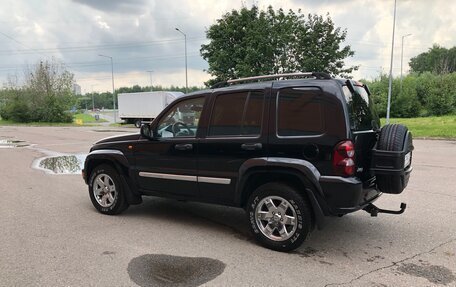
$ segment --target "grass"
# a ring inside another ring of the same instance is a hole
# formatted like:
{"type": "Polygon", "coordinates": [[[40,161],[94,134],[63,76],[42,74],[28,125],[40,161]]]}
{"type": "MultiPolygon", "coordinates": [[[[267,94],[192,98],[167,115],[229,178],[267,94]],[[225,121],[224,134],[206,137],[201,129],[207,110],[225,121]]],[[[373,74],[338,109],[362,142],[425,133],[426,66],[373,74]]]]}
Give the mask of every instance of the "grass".
{"type": "Polygon", "coordinates": [[[99,119],[98,121],[92,116],[88,114],[80,113],[76,114],[74,114],[72,123],[59,123],[41,122],[19,123],[13,121],[1,119],[0,117],[0,125],[4,125],[27,126],[92,126],[97,123],[107,122],[105,121],[107,120],[99,119]],[[76,120],[82,120],[82,125],[76,123],[76,120]]]}
{"type": "Polygon", "coordinates": [[[106,120],[102,119],[96,120],[95,117],[89,114],[81,113],[79,113],[74,115],[74,120],[76,123],[76,120],[81,119],[84,124],[87,123],[97,123],[106,122],[106,120]]]}
{"type": "Polygon", "coordinates": [[[38,122],[20,123],[9,120],[6,120],[0,119],[0,126],[44,126],[75,126],[75,124],[73,123],[56,123],[42,122],[38,122]]]}
{"type": "MultiPolygon", "coordinates": [[[[411,118],[391,118],[389,123],[399,123],[407,126],[412,133],[414,137],[429,138],[435,138],[456,139],[456,115],[449,115],[447,116],[433,117],[411,118]]],[[[381,119],[382,125],[385,124],[385,119],[381,119]]]]}

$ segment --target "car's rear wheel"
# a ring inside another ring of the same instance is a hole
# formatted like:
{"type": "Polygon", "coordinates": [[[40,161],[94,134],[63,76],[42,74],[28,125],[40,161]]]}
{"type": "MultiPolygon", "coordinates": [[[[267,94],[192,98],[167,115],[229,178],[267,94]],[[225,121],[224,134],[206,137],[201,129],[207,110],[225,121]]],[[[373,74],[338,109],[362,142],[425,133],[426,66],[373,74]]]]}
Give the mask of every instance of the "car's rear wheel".
{"type": "Polygon", "coordinates": [[[113,215],[123,212],[129,205],[126,200],[123,187],[121,183],[120,176],[114,168],[109,165],[104,164],[96,167],[91,174],[89,182],[89,195],[93,205],[100,212],[104,214],[113,215]]]}
{"type": "MultiPolygon", "coordinates": [[[[389,124],[382,127],[379,137],[377,145],[377,150],[390,151],[403,151],[404,149],[410,152],[410,162],[411,164],[412,146],[412,135],[407,136],[408,130],[406,126],[398,124],[389,124]]],[[[376,176],[377,178],[377,185],[380,190],[385,193],[389,193],[396,194],[401,193],[406,186],[408,182],[408,176],[398,175],[382,175],[380,174],[376,176]]]]}
{"type": "Polygon", "coordinates": [[[307,237],[311,230],[312,223],[311,212],[308,202],[292,187],[282,183],[268,183],[257,188],[250,197],[247,207],[247,212],[250,229],[257,240],[264,246],[270,249],[281,251],[289,251],[295,249],[301,245],[307,237]]]}

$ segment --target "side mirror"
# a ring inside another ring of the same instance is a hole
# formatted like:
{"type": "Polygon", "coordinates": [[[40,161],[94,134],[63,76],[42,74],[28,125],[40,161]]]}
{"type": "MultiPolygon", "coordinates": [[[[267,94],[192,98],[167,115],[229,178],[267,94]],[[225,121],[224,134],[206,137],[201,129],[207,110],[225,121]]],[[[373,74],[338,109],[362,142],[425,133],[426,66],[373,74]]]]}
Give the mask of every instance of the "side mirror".
{"type": "Polygon", "coordinates": [[[146,124],[145,124],[141,126],[140,131],[141,136],[146,138],[151,139],[153,138],[153,134],[151,130],[150,125],[146,124]]]}

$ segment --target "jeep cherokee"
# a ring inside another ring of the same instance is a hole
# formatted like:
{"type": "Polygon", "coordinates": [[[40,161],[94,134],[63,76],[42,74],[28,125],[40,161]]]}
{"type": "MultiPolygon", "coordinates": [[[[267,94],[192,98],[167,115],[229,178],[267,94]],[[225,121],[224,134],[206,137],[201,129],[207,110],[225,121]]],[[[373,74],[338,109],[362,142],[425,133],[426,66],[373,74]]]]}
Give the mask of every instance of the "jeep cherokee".
{"type": "Polygon", "coordinates": [[[207,90],[192,93],[173,101],[151,124],[142,126],[140,134],[111,137],[95,143],[85,161],[83,176],[89,187],[90,200],[99,212],[110,215],[122,213],[129,205],[142,203],[142,196],[155,196],[219,204],[244,208],[254,237],[267,248],[282,251],[292,250],[300,246],[315,226],[322,229],[325,216],[339,216],[362,209],[375,216],[379,213],[401,214],[406,208],[404,203],[398,211],[377,208],[373,203],[382,193],[399,194],[406,187],[412,168],[412,136],[404,125],[386,125],[381,128],[367,85],[347,79],[335,79],[324,73],[292,73],[230,80],[207,90]]]}

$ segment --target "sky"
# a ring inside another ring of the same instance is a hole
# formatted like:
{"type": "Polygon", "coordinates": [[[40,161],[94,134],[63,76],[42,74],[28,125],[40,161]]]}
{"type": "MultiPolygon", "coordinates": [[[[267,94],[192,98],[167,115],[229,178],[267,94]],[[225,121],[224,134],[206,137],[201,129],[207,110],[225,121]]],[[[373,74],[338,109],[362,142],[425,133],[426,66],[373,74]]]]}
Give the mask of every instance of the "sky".
{"type": "MultiPolygon", "coordinates": [[[[389,73],[393,22],[394,0],[245,0],[241,1],[217,0],[170,0],[166,1],[144,0],[80,0],[66,1],[44,0],[3,0],[0,12],[0,88],[9,82],[22,84],[26,70],[41,60],[54,60],[64,63],[84,92],[112,90],[110,59],[99,55],[105,55],[113,58],[115,87],[139,85],[152,85],[172,86],[185,86],[185,61],[184,36],[174,29],[178,28],[187,36],[188,86],[202,86],[211,76],[204,71],[209,67],[199,51],[202,44],[208,43],[204,33],[218,19],[231,10],[255,5],[265,10],[270,4],[275,9],[293,10],[308,14],[330,15],[336,26],[348,30],[345,45],[350,45],[355,52],[354,56],[345,60],[347,66],[360,65],[360,69],[352,74],[355,79],[375,79],[381,72],[389,73]]],[[[403,73],[407,73],[409,59],[428,50],[434,43],[449,48],[456,46],[456,2],[444,0],[397,0],[396,25],[393,68],[393,76],[399,76],[401,63],[401,40],[403,35],[412,34],[404,38],[403,73]]]]}

